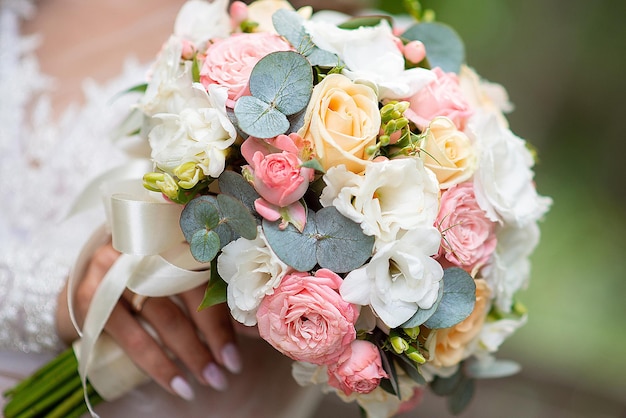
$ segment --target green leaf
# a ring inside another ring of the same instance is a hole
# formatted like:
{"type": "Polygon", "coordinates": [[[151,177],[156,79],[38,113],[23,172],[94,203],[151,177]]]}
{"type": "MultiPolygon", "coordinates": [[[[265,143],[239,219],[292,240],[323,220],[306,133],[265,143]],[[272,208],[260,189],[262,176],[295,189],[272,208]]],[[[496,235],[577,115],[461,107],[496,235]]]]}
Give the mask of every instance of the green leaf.
{"type": "Polygon", "coordinates": [[[197,310],[199,311],[218,304],[226,302],[227,298],[227,283],[219,275],[217,271],[217,261],[214,259],[211,263],[211,274],[209,282],[207,285],[203,299],[197,310]]]}
{"type": "Polygon", "coordinates": [[[408,40],[417,40],[422,41],[426,49],[426,57],[432,68],[437,67],[441,67],[443,71],[459,73],[461,65],[465,62],[465,48],[462,40],[458,34],[450,27],[441,23],[435,22],[427,22],[413,25],[404,32],[402,37],[408,40]]]}
{"type": "Polygon", "coordinates": [[[359,224],[341,215],[336,208],[331,206],[322,209],[315,215],[317,230],[317,252],[316,257],[319,264],[322,268],[327,268],[336,273],[346,273],[362,266],[371,256],[375,238],[364,234],[359,224]]]}
{"type": "Polygon", "coordinates": [[[370,16],[361,16],[352,18],[338,25],[339,28],[344,29],[357,29],[361,27],[371,27],[379,25],[383,20],[388,21],[389,25],[393,27],[393,21],[391,17],[386,15],[372,15],[370,16]]]}
{"type": "Polygon", "coordinates": [[[308,105],[313,86],[313,73],[310,62],[300,53],[289,51],[280,51],[269,54],[261,59],[255,66],[250,77],[250,91],[253,96],[266,103],[270,104],[285,115],[292,115],[301,111],[308,105]]]}
{"type": "Polygon", "coordinates": [[[437,395],[442,396],[449,396],[453,394],[463,378],[464,378],[461,366],[452,376],[446,377],[436,376],[430,385],[431,390],[437,395]]]}
{"type": "Polygon", "coordinates": [[[412,380],[421,385],[425,385],[427,383],[424,377],[420,374],[418,369],[413,361],[408,358],[404,353],[400,355],[396,355],[395,358],[397,360],[397,364],[412,380]]]}
{"type": "Polygon", "coordinates": [[[218,181],[219,187],[221,192],[229,195],[242,202],[247,209],[252,213],[255,213],[254,201],[260,197],[252,185],[247,181],[240,174],[230,170],[225,170],[219,177],[218,181]]]}
{"type": "Polygon", "coordinates": [[[193,256],[197,261],[204,263],[212,261],[220,250],[220,238],[215,231],[202,229],[197,231],[192,237],[190,244],[190,249],[193,256]]]}
{"type": "Polygon", "coordinates": [[[219,223],[220,216],[217,204],[217,200],[212,196],[199,196],[188,203],[182,211],[180,219],[180,226],[187,242],[191,243],[192,237],[200,230],[214,229],[219,223]]]}
{"type": "Polygon", "coordinates": [[[434,304],[428,309],[419,309],[409,320],[402,324],[402,328],[412,328],[420,325],[427,321],[435,313],[439,306],[443,297],[444,285],[439,286],[438,296],[434,304]]]}
{"type": "Polygon", "coordinates": [[[390,377],[386,379],[382,379],[380,384],[382,388],[398,397],[399,400],[401,397],[397,373],[393,359],[390,353],[378,347],[381,359],[382,366],[389,376],[390,377]],[[386,388],[387,384],[390,386],[391,390],[388,388],[386,388]]]}
{"type": "Polygon", "coordinates": [[[482,379],[507,377],[516,374],[521,370],[521,366],[516,362],[509,360],[498,360],[494,359],[493,361],[476,361],[469,364],[466,368],[466,372],[469,377],[482,379]]]}
{"type": "Polygon", "coordinates": [[[457,324],[469,316],[474,308],[476,297],[476,287],[473,278],[466,272],[459,268],[455,267],[444,270],[443,283],[443,296],[439,305],[435,313],[423,324],[430,329],[448,328],[457,324]]]}
{"type": "Polygon", "coordinates": [[[270,104],[266,103],[259,99],[252,96],[243,96],[237,100],[234,109],[238,127],[247,134],[260,138],[272,138],[286,132],[290,125],[289,121],[286,116],[270,104]]]}
{"type": "Polygon", "coordinates": [[[299,271],[308,271],[313,269],[317,263],[323,268],[327,268],[336,273],[342,273],[351,271],[363,265],[370,256],[373,248],[374,238],[363,233],[359,225],[340,214],[334,207],[322,208],[318,213],[309,210],[309,215],[303,232],[301,233],[291,225],[281,231],[279,227],[280,221],[274,222],[263,221],[263,228],[268,242],[275,253],[282,261],[299,271]]]}
{"type": "Polygon", "coordinates": [[[263,219],[263,230],[270,246],[276,255],[284,262],[296,270],[304,272],[312,270],[316,264],[316,256],[315,221],[313,216],[308,217],[304,230],[301,234],[291,223],[283,231],[279,227],[280,222],[270,222],[263,219]]]}
{"type": "Polygon", "coordinates": [[[303,26],[304,19],[296,12],[290,10],[282,9],[275,12],[272,17],[273,24],[277,32],[282,36],[289,41],[292,46],[301,54],[307,57],[312,66],[331,67],[338,65],[340,61],[336,54],[321,49],[314,44],[303,26]]]}
{"type": "Polygon", "coordinates": [[[450,411],[453,415],[457,415],[463,412],[463,411],[469,404],[473,396],[475,389],[475,381],[472,379],[463,378],[460,382],[456,389],[448,399],[448,407],[450,411]]]}
{"type": "Polygon", "coordinates": [[[319,172],[324,173],[325,173],[325,171],[319,160],[315,158],[312,159],[307,161],[301,164],[301,167],[304,167],[311,168],[319,172]]]}
{"type": "Polygon", "coordinates": [[[218,194],[217,200],[222,218],[220,221],[230,226],[235,233],[247,239],[251,240],[255,239],[257,234],[256,221],[254,217],[242,202],[226,194],[218,194]]]}

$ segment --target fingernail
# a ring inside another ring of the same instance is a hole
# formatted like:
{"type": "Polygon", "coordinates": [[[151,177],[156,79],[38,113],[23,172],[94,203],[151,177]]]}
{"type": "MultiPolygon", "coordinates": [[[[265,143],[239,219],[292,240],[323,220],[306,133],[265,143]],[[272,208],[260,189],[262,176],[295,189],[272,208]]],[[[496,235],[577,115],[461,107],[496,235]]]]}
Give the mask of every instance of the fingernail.
{"type": "Polygon", "coordinates": [[[228,343],[222,350],[222,356],[225,367],[232,373],[240,373],[242,368],[242,364],[238,348],[232,343],[228,343]]]}
{"type": "Polygon", "coordinates": [[[178,377],[173,378],[170,384],[173,391],[182,398],[186,400],[190,401],[194,399],[194,394],[193,390],[189,384],[181,377],[177,376],[178,377]]]}
{"type": "Polygon", "coordinates": [[[228,384],[225,376],[218,366],[214,363],[208,364],[203,371],[203,376],[208,383],[215,389],[220,391],[224,391],[228,386],[228,384]]]}

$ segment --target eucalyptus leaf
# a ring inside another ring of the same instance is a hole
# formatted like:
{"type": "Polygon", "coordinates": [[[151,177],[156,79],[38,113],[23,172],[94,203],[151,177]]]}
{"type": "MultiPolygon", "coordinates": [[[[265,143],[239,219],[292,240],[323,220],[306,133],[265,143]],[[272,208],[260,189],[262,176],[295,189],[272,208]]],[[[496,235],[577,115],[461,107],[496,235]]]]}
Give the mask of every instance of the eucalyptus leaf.
{"type": "Polygon", "coordinates": [[[470,315],[474,308],[476,297],[476,287],[473,278],[466,272],[459,268],[455,267],[444,270],[443,283],[443,296],[437,309],[433,315],[423,324],[430,329],[448,328],[453,326],[462,321],[470,315]]]}
{"type": "Polygon", "coordinates": [[[203,299],[197,310],[200,311],[207,308],[227,301],[227,284],[219,275],[217,271],[217,261],[215,258],[211,263],[211,274],[210,279],[207,285],[203,299]]]}
{"type": "Polygon", "coordinates": [[[297,132],[303,127],[306,113],[306,108],[301,111],[295,114],[291,115],[288,116],[289,124],[290,122],[289,132],[297,132]]]}
{"type": "Polygon", "coordinates": [[[354,17],[338,25],[339,28],[344,29],[357,29],[361,27],[371,27],[379,25],[385,19],[391,27],[393,25],[393,21],[391,17],[386,15],[372,15],[370,16],[360,16],[354,17]]]}
{"type": "Polygon", "coordinates": [[[315,220],[313,216],[309,216],[302,234],[290,223],[283,231],[279,227],[280,222],[271,222],[263,219],[263,230],[267,240],[275,254],[284,262],[296,270],[304,272],[309,271],[314,268],[317,263],[316,258],[315,220]]]}
{"type": "Polygon", "coordinates": [[[257,234],[256,221],[254,217],[242,202],[226,194],[218,194],[217,200],[222,217],[220,221],[229,225],[235,233],[247,239],[251,240],[255,239],[257,234]]]}
{"type": "Polygon", "coordinates": [[[329,51],[320,48],[314,45],[307,54],[303,54],[307,57],[311,65],[316,66],[328,68],[332,68],[343,64],[337,55],[329,51]]]}
{"type": "Polygon", "coordinates": [[[190,249],[193,256],[197,261],[204,263],[212,261],[220,250],[220,238],[215,231],[203,229],[197,231],[192,237],[190,244],[190,249]]]}
{"type": "Polygon", "coordinates": [[[319,172],[324,173],[325,173],[325,171],[319,160],[315,158],[311,158],[313,159],[306,161],[301,164],[301,167],[304,167],[311,168],[319,172]]]}
{"type": "Polygon", "coordinates": [[[181,214],[180,221],[180,226],[187,242],[191,242],[193,236],[200,230],[214,229],[219,223],[220,217],[216,199],[212,196],[199,196],[187,203],[181,214]]]}
{"type": "Polygon", "coordinates": [[[219,187],[221,192],[229,195],[242,202],[245,207],[252,213],[255,213],[254,201],[260,197],[252,185],[244,179],[242,175],[231,170],[226,170],[219,176],[218,181],[219,187]]]}
{"type": "Polygon", "coordinates": [[[475,390],[475,381],[472,379],[463,378],[459,383],[456,389],[448,399],[448,407],[450,411],[453,415],[457,415],[463,412],[470,402],[474,394],[475,390]]]}
{"type": "Polygon", "coordinates": [[[402,324],[402,328],[412,328],[420,325],[427,321],[435,313],[439,306],[443,297],[443,292],[444,288],[443,284],[440,284],[437,299],[429,309],[418,309],[416,313],[409,320],[402,324]]]}
{"type": "Polygon", "coordinates": [[[521,370],[521,366],[516,362],[509,360],[504,360],[494,359],[491,361],[476,361],[467,365],[466,370],[468,377],[483,379],[492,378],[498,378],[507,377],[516,374],[521,370]]]}
{"type": "Polygon", "coordinates": [[[345,273],[361,267],[371,256],[375,238],[364,234],[359,224],[341,215],[335,207],[331,206],[320,210],[315,215],[317,230],[317,248],[316,257],[319,264],[322,268],[327,268],[336,273],[345,273]]]}
{"type": "Polygon", "coordinates": [[[307,106],[310,98],[313,86],[313,73],[310,62],[301,54],[291,51],[277,51],[269,54],[261,59],[255,66],[251,74],[249,83],[251,95],[274,107],[286,116],[300,112],[307,106]]]}
{"type": "Polygon", "coordinates": [[[238,127],[247,134],[260,138],[271,138],[284,133],[289,129],[290,123],[286,116],[272,105],[252,96],[243,96],[237,100],[234,109],[238,127]]]}
{"type": "Polygon", "coordinates": [[[419,40],[424,44],[426,51],[426,57],[432,68],[439,67],[446,72],[452,72],[459,73],[461,66],[465,61],[465,48],[462,40],[455,30],[444,24],[437,22],[426,22],[424,23],[418,23],[408,28],[401,36],[407,40],[419,40]]]}

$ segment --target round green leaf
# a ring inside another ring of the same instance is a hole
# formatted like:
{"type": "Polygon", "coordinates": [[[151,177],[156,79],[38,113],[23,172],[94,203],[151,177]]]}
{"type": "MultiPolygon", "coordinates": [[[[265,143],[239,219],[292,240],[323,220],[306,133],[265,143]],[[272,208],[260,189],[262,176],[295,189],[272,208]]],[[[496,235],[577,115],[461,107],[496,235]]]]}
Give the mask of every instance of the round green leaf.
{"type": "Polygon", "coordinates": [[[346,273],[362,266],[371,256],[375,238],[364,234],[360,225],[340,214],[336,208],[331,206],[321,209],[315,216],[317,229],[316,233],[317,247],[316,257],[319,264],[322,268],[327,268],[336,273],[346,273]]]}
{"type": "Polygon", "coordinates": [[[441,23],[435,22],[427,22],[413,25],[403,33],[402,37],[408,40],[418,40],[422,42],[426,49],[426,56],[431,68],[440,67],[445,71],[459,73],[461,65],[465,62],[465,48],[462,40],[458,34],[450,27],[441,23]]]}
{"type": "Polygon", "coordinates": [[[280,222],[270,222],[263,219],[263,230],[267,240],[275,254],[285,263],[296,270],[304,272],[312,270],[316,264],[316,241],[315,236],[316,230],[314,216],[309,216],[302,234],[290,223],[283,231],[279,227],[280,222]]]}
{"type": "Polygon", "coordinates": [[[275,108],[283,114],[288,116],[296,113],[307,107],[313,87],[313,70],[308,60],[301,54],[291,51],[279,51],[267,55],[256,64],[250,76],[250,91],[253,96],[275,108]]]}
{"type": "Polygon", "coordinates": [[[473,278],[466,272],[459,268],[455,267],[444,270],[443,283],[443,296],[439,305],[435,313],[423,324],[428,328],[433,329],[448,328],[457,324],[462,321],[470,315],[474,308],[476,297],[476,287],[473,278]]]}
{"type": "Polygon", "coordinates": [[[251,240],[255,239],[257,234],[256,221],[254,217],[242,202],[226,194],[219,194],[217,197],[217,201],[219,205],[219,209],[222,216],[221,222],[223,222],[230,226],[235,233],[247,239],[251,240]]]}
{"type": "Polygon", "coordinates": [[[239,128],[247,134],[253,136],[260,138],[271,138],[284,133],[289,129],[290,123],[286,116],[278,110],[272,105],[252,96],[243,96],[237,100],[234,109],[239,128]]]}
{"type": "Polygon", "coordinates": [[[203,263],[210,262],[217,254],[220,248],[220,239],[217,233],[212,230],[198,230],[192,237],[190,244],[191,253],[196,260],[203,263]]]}
{"type": "Polygon", "coordinates": [[[217,205],[217,200],[212,196],[199,196],[188,203],[183,210],[180,219],[180,226],[187,242],[191,242],[193,236],[200,230],[209,230],[218,226],[220,217],[217,205]]]}
{"type": "Polygon", "coordinates": [[[285,9],[279,9],[272,16],[272,22],[276,32],[289,41],[291,45],[298,49],[302,47],[304,38],[308,36],[303,26],[304,18],[294,11],[285,9]]]}
{"type": "Polygon", "coordinates": [[[218,182],[220,191],[229,195],[242,202],[244,205],[250,212],[255,213],[254,201],[260,197],[252,185],[244,179],[242,175],[230,170],[225,170],[219,177],[218,182]]]}
{"type": "Polygon", "coordinates": [[[428,309],[419,309],[409,320],[402,324],[402,328],[412,328],[420,325],[427,321],[435,313],[439,306],[443,297],[443,293],[444,287],[442,282],[439,287],[438,296],[434,304],[428,309]]]}

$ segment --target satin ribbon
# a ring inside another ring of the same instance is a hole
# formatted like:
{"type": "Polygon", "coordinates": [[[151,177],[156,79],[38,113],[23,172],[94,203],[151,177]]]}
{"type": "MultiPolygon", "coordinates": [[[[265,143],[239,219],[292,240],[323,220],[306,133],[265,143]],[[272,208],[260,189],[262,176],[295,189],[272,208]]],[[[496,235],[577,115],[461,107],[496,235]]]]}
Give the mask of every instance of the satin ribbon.
{"type": "MultiPolygon", "coordinates": [[[[109,375],[117,385],[110,385],[111,379],[101,377],[108,375],[105,369],[93,375],[92,368],[102,331],[112,311],[126,288],[140,295],[151,297],[171,296],[194,288],[208,281],[210,276],[210,264],[199,263],[192,257],[179,226],[179,219],[183,206],[165,200],[158,194],[148,192],[142,185],[140,180],[120,180],[123,169],[116,169],[114,181],[109,181],[105,174],[98,179],[103,182],[104,201],[114,248],[122,253],[105,276],[93,296],[82,330],[77,327],[82,342],[77,346],[78,368],[84,388],[88,377],[94,387],[105,400],[112,400],[134,387],[139,377],[130,377],[125,388],[122,375],[109,375]]],[[[70,281],[69,289],[75,290],[77,278],[82,277],[95,248],[104,243],[108,237],[105,225],[97,230],[87,244],[78,260],[70,281]]],[[[68,302],[73,323],[77,326],[72,304],[72,292],[68,292],[68,302]]],[[[89,401],[85,390],[85,400],[92,416],[97,417],[89,401]]],[[[84,202],[79,207],[88,207],[84,202]]]]}

